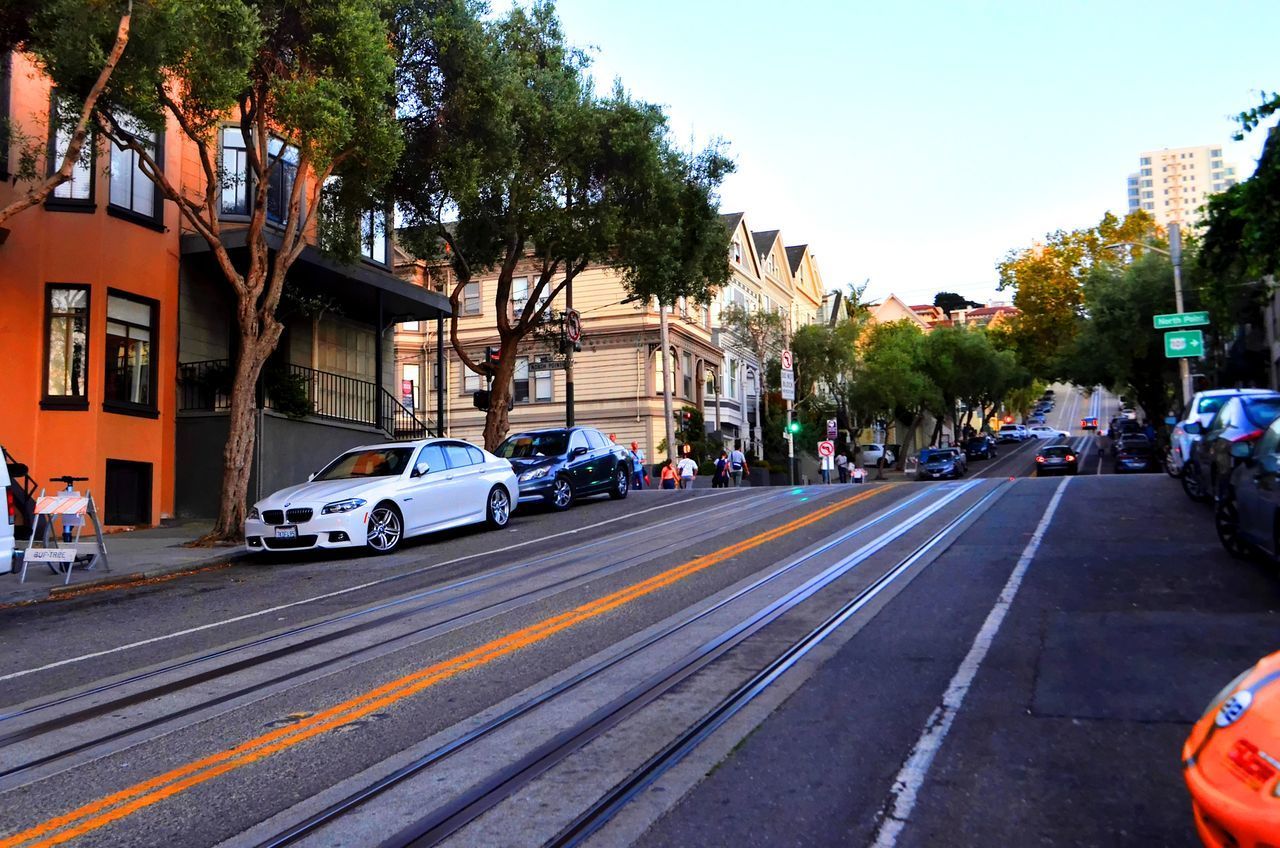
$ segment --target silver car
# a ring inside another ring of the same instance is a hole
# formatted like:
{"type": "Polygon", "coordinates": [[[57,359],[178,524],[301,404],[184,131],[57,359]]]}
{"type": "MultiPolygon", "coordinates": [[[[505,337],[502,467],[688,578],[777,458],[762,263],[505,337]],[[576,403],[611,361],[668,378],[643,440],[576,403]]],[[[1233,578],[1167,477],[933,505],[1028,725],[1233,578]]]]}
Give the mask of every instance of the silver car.
{"type": "Polygon", "coordinates": [[[1223,404],[1230,398],[1248,394],[1267,394],[1270,390],[1258,389],[1220,389],[1199,392],[1194,395],[1184,418],[1176,423],[1171,434],[1170,454],[1168,460],[1169,472],[1175,476],[1181,476],[1186,462],[1192,457],[1195,443],[1199,441],[1200,435],[1187,432],[1186,424],[1198,423],[1202,429],[1207,427],[1223,404]]]}

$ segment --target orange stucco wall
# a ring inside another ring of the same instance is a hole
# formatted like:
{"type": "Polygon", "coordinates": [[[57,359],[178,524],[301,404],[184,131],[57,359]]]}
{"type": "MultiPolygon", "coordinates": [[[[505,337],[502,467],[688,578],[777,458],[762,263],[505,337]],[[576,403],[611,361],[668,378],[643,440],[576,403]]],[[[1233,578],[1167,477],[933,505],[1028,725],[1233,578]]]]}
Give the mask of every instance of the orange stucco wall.
{"type": "MultiPolygon", "coordinates": [[[[178,320],[179,216],[171,203],[164,203],[164,232],[107,214],[106,149],[100,145],[96,163],[95,207],[88,214],[33,207],[9,220],[10,234],[0,249],[0,443],[29,468],[36,482],[56,489],[47,479],[61,473],[89,477],[88,487],[102,502],[108,458],[152,464],[152,523],[172,514],[178,320]],[[109,288],[159,301],[159,336],[152,340],[152,367],[157,369],[157,418],[149,418],[103,410],[107,295],[109,288]],[[88,358],[88,410],[41,409],[45,321],[45,291],[47,283],[73,283],[91,286],[88,358]]],[[[14,56],[10,88],[10,116],[32,136],[46,137],[49,88],[22,56],[14,56]]],[[[165,135],[166,172],[183,167],[178,132],[165,135]]],[[[0,185],[0,205],[17,195],[11,184],[0,185]]]]}

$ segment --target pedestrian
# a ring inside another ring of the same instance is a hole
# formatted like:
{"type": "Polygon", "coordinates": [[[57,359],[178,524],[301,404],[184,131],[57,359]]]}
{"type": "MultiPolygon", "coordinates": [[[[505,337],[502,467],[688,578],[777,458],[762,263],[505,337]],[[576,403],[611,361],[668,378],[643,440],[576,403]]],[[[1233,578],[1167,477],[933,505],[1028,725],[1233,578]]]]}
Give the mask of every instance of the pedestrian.
{"type": "Polygon", "coordinates": [[[697,475],[697,464],[690,456],[686,456],[681,459],[677,465],[679,472],[681,484],[681,488],[692,489],[694,480],[697,475]]]}
{"type": "Polygon", "coordinates": [[[824,455],[820,457],[820,468],[823,485],[831,483],[831,475],[834,468],[834,463],[833,456],[829,455],[824,455]]]}
{"type": "Polygon", "coordinates": [[[717,459],[715,463],[715,472],[713,476],[712,488],[725,488],[729,486],[729,461],[727,452],[723,451],[717,459]]]}
{"type": "Polygon", "coordinates": [[[849,482],[849,461],[848,457],[845,453],[841,453],[836,456],[835,462],[840,484],[846,484],[849,482]]]}
{"type": "Polygon", "coordinates": [[[633,478],[633,488],[640,490],[644,488],[645,480],[645,472],[644,468],[645,454],[643,450],[639,448],[638,442],[634,441],[630,443],[630,452],[632,460],[633,478]]]}
{"type": "Polygon", "coordinates": [[[662,466],[660,474],[660,484],[662,489],[667,490],[673,490],[678,488],[678,474],[676,469],[674,460],[668,460],[668,462],[662,466]]]}
{"type": "Polygon", "coordinates": [[[739,448],[735,447],[729,455],[729,469],[733,487],[740,487],[744,474],[749,472],[745,455],[739,448]]]}

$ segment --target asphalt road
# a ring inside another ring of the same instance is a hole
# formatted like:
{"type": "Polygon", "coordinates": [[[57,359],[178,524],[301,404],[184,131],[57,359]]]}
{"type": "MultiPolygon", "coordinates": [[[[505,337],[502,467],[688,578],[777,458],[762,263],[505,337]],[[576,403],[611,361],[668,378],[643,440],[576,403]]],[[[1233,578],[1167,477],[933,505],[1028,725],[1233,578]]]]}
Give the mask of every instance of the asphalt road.
{"type": "MultiPolygon", "coordinates": [[[[1209,695],[1270,647],[1279,595],[1272,572],[1230,559],[1217,547],[1209,514],[1163,474],[1033,479],[1035,444],[1010,447],[959,482],[634,493],[624,502],[590,501],[565,514],[528,511],[506,532],[464,531],[430,539],[388,558],[291,559],[208,571],[171,582],[0,611],[10,650],[0,654],[0,845],[267,845],[308,820],[298,845],[528,845],[588,843],[596,845],[1051,845],[1194,844],[1176,760],[1180,742],[1209,695]]],[[[1060,391],[1055,423],[1074,424],[1094,400],[1060,391]]],[[[1072,443],[1096,453],[1092,437],[1073,430],[1072,443]]]]}

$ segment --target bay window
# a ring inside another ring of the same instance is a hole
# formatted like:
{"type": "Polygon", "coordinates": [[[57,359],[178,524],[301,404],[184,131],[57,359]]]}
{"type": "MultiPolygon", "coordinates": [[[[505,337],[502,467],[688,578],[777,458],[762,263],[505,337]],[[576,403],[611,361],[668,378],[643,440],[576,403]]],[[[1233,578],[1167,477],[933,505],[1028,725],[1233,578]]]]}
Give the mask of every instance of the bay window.
{"type": "MultiPolygon", "coordinates": [[[[89,132],[82,146],[80,155],[73,165],[69,178],[54,188],[49,196],[53,206],[91,208],[93,203],[94,136],[89,132]]],[[[48,173],[53,174],[59,169],[70,145],[74,129],[67,116],[58,114],[66,109],[66,105],[59,102],[59,98],[54,97],[51,107],[51,121],[55,123],[56,128],[50,139],[48,173]]]]}
{"type": "MultiPolygon", "coordinates": [[[[141,159],[135,151],[112,144],[111,152],[109,198],[109,208],[124,212],[154,221],[159,219],[162,207],[161,197],[157,186],[141,171],[141,159]]],[[[119,131],[136,139],[158,165],[162,165],[162,152],[157,134],[130,118],[121,118],[119,131]]]]}
{"type": "Polygon", "coordinates": [[[44,406],[87,408],[87,389],[90,291],[87,286],[52,285],[46,289],[44,406]]]}

